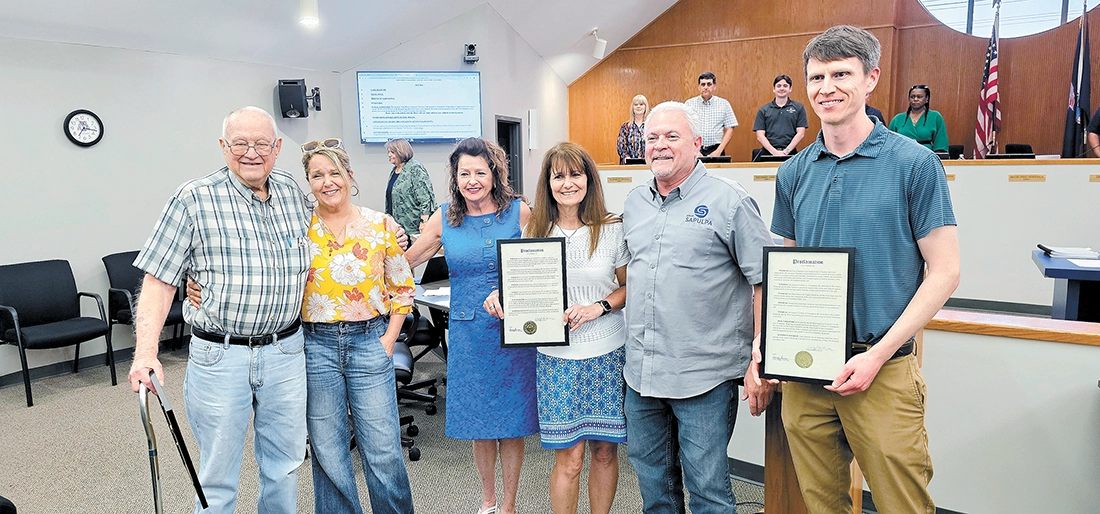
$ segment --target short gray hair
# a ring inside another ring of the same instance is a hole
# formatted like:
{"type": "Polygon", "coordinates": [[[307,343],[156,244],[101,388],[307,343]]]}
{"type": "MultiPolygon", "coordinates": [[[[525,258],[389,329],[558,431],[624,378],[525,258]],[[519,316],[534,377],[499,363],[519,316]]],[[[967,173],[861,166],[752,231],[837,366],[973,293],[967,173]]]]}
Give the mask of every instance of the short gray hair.
{"type": "Polygon", "coordinates": [[[278,138],[278,132],[275,120],[272,115],[265,110],[261,108],[253,106],[248,106],[239,108],[229,113],[223,120],[222,133],[222,139],[227,140],[227,128],[231,120],[237,116],[246,112],[251,112],[261,114],[265,116],[270,120],[272,132],[276,139],[278,138]]]}
{"type": "Polygon", "coordinates": [[[865,75],[878,66],[881,55],[881,49],[880,42],[868,31],[848,25],[840,25],[832,27],[810,40],[803,54],[804,70],[805,75],[808,62],[811,58],[821,62],[831,62],[856,57],[861,61],[865,75]]]}
{"type": "Polygon", "coordinates": [[[701,136],[701,123],[697,112],[692,108],[681,102],[671,101],[666,101],[653,108],[646,119],[646,125],[649,126],[649,121],[655,114],[665,111],[674,111],[683,113],[687,120],[690,128],[693,139],[701,136]]]}

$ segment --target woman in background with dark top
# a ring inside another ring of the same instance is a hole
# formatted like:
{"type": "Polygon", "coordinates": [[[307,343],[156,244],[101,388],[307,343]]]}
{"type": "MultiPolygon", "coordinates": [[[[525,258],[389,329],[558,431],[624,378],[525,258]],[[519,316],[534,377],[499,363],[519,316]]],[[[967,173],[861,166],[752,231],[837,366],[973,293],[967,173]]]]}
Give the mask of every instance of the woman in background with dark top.
{"type": "Polygon", "coordinates": [[[909,91],[909,107],[906,112],[898,114],[890,121],[888,129],[915,140],[924,146],[936,152],[947,152],[949,144],[945,121],[939,112],[930,110],[930,90],[927,85],[919,84],[911,87],[909,91]]]}
{"type": "Polygon", "coordinates": [[[420,226],[437,207],[430,178],[424,166],[413,158],[413,151],[408,141],[404,139],[394,139],[385,144],[390,163],[394,165],[390,175],[386,191],[386,213],[391,215],[410,236],[420,235],[420,226]]]}
{"type": "MultiPolygon", "coordinates": [[[[584,465],[586,440],[591,456],[587,483],[590,511],[594,514],[608,514],[616,493],[618,477],[618,443],[626,443],[626,422],[624,410],[625,381],[623,375],[627,331],[622,310],[625,303],[626,264],[629,258],[620,217],[607,212],[596,165],[588,152],[575,143],[563,142],[549,150],[544,157],[531,218],[524,230],[524,237],[565,237],[569,308],[564,311],[563,322],[571,329],[569,346],[539,348],[537,364],[539,420],[542,446],[555,451],[555,462],[550,479],[551,510],[556,514],[577,512],[581,470],[584,465]]],[[[505,314],[499,300],[498,292],[494,291],[485,300],[484,309],[501,320],[505,314]]]]}
{"type": "Polygon", "coordinates": [[[625,164],[625,158],[644,158],[645,145],[644,122],[649,112],[649,104],[645,96],[638,94],[632,100],[630,110],[630,119],[621,125],[617,140],[617,152],[619,156],[619,164],[625,164]]]}
{"type": "Polygon", "coordinates": [[[451,202],[443,205],[428,220],[420,237],[405,254],[411,265],[417,267],[444,246],[451,287],[449,318],[445,433],[450,438],[472,440],[475,465],[481,479],[482,497],[477,514],[515,514],[520,470],[523,461],[524,437],[539,431],[536,395],[535,350],[531,348],[501,348],[500,321],[482,310],[483,301],[498,282],[496,240],[521,238],[521,227],[529,221],[530,209],[509,186],[506,155],[499,146],[477,137],[458,142],[448,161],[451,202]],[[503,489],[502,502],[497,503],[495,485],[497,455],[501,462],[503,489]]]}

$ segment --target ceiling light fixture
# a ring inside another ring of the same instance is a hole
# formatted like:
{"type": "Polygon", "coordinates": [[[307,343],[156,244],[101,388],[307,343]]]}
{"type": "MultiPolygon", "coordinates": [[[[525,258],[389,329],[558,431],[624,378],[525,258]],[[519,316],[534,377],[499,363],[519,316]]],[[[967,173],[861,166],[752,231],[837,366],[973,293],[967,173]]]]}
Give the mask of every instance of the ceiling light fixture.
{"type": "Polygon", "coordinates": [[[300,17],[299,21],[302,25],[309,26],[315,26],[319,24],[318,7],[318,0],[300,0],[300,17]]]}
{"type": "Polygon", "coordinates": [[[595,37],[595,44],[593,48],[592,56],[596,59],[602,59],[605,55],[607,44],[607,40],[599,38],[598,33],[598,28],[594,28],[590,34],[595,37]]]}

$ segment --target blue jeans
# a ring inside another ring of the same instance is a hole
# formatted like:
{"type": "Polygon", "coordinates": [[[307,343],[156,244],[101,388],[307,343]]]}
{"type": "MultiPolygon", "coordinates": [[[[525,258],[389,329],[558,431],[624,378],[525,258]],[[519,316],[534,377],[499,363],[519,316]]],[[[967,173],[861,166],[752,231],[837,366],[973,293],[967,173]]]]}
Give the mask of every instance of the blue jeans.
{"type": "Polygon", "coordinates": [[[362,513],[357,490],[350,448],[349,403],[372,510],[376,514],[390,513],[401,514],[413,512],[410,486],[400,443],[400,428],[393,363],[379,339],[387,329],[387,320],[381,316],[370,320],[358,322],[306,323],[307,423],[313,454],[313,473],[315,513],[362,513]]]}
{"type": "Polygon", "coordinates": [[[685,482],[690,495],[690,506],[693,514],[736,513],[736,505],[730,481],[726,449],[733,431],[737,406],[737,386],[730,380],[701,395],[682,399],[644,397],[630,387],[626,387],[625,407],[627,422],[629,460],[637,473],[643,500],[644,512],[648,514],[683,514],[685,510],[683,487],[685,482]]]}
{"type": "Polygon", "coordinates": [[[305,456],[306,427],[305,420],[306,380],[303,336],[300,330],[296,335],[256,348],[203,340],[193,335],[189,349],[189,359],[184,386],[186,414],[199,448],[199,479],[209,503],[209,510],[201,510],[196,497],[195,513],[230,514],[234,511],[245,439],[250,419],[254,416],[254,450],[259,472],[259,494],[257,512],[262,513],[295,513],[297,506],[297,471],[305,456]]]}

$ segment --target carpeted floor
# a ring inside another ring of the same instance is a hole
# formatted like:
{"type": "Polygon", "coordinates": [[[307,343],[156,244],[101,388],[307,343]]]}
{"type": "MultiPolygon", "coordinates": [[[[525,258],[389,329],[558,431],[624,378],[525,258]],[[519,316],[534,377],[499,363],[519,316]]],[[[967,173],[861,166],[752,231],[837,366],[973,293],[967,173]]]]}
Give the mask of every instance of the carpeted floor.
{"type": "MultiPolygon", "coordinates": [[[[146,438],[140,422],[137,398],[124,381],[129,362],[119,362],[119,386],[111,387],[107,367],[96,367],[33,382],[35,406],[27,409],[21,383],[0,390],[0,494],[14,501],[21,514],[54,513],[138,513],[154,511],[146,438]]],[[[407,463],[416,511],[423,513],[469,514],[478,510],[480,489],[469,442],[449,439],[443,435],[445,386],[440,388],[439,414],[427,416],[420,404],[402,405],[402,415],[414,415],[421,434],[415,440],[423,455],[419,461],[407,463]]],[[[165,513],[191,512],[192,495],[190,482],[172,442],[171,435],[153,399],[154,425],[157,434],[165,513]]],[[[548,479],[553,463],[553,452],[541,448],[537,436],[528,437],[517,508],[523,513],[549,513],[548,479]]],[[[198,453],[183,412],[182,383],[187,355],[185,350],[162,353],[168,391],[196,465],[198,453]]],[[[637,481],[623,447],[620,453],[620,481],[612,513],[637,513],[642,511],[637,481]]],[[[249,436],[240,481],[238,512],[255,512],[258,490],[256,468],[249,436]]],[[[762,487],[733,479],[740,513],[756,513],[763,499],[762,487]]],[[[298,512],[313,512],[311,467],[306,460],[299,470],[298,512]]],[[[417,379],[444,376],[446,366],[431,355],[418,364],[417,379]]],[[[355,460],[363,509],[370,512],[357,454],[355,460]]],[[[579,512],[588,512],[583,474],[579,512]]]]}

